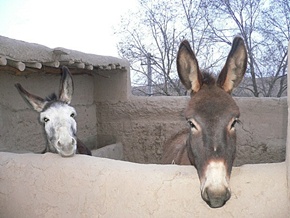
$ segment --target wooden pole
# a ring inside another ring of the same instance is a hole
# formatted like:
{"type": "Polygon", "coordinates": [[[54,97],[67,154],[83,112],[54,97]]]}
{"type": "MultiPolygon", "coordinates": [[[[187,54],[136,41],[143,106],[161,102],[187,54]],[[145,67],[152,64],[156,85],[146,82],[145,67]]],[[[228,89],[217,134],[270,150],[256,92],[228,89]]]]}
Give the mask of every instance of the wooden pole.
{"type": "Polygon", "coordinates": [[[32,68],[41,69],[42,68],[42,64],[39,62],[24,62],[26,66],[32,68]]]}
{"type": "Polygon", "coordinates": [[[58,61],[53,61],[51,62],[46,62],[42,64],[45,66],[58,68],[60,66],[60,62],[58,61]]]}
{"type": "Polygon", "coordinates": [[[0,65],[4,66],[7,65],[7,60],[4,56],[0,56],[0,65]]]}
{"type": "Polygon", "coordinates": [[[24,71],[25,69],[25,64],[23,62],[19,61],[9,60],[8,58],[7,63],[7,65],[11,66],[19,70],[20,71],[24,71]]]}

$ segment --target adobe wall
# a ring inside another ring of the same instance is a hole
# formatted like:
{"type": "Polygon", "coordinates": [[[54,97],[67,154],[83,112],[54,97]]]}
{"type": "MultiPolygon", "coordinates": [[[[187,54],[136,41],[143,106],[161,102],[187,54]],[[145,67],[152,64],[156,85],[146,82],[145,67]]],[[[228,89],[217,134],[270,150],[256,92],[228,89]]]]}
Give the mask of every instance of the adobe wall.
{"type": "Polygon", "coordinates": [[[231,182],[232,197],[222,208],[212,209],[200,198],[199,181],[195,169],[191,166],[161,165],[146,165],[81,155],[77,155],[71,158],[63,158],[55,154],[47,153],[43,155],[0,153],[0,217],[10,218],[27,217],[33,218],[40,217],[89,217],[129,217],[211,217],[215,218],[246,217],[285,218],[289,217],[287,194],[287,183],[285,175],[286,169],[285,163],[247,165],[233,169],[231,182]]]}
{"type": "MultiPolygon", "coordinates": [[[[288,188],[288,197],[289,203],[290,201],[290,121],[289,123],[288,121],[287,136],[286,153],[286,162],[287,170],[288,188]]],[[[289,56],[290,52],[290,42],[289,40],[288,47],[288,71],[287,84],[289,88],[290,80],[290,76],[289,78],[290,70],[290,60],[289,56]]],[[[288,87],[287,91],[288,97],[288,101],[289,103],[290,101],[290,90],[288,87]]],[[[288,113],[290,113],[290,104],[288,103],[288,113]]],[[[290,203],[289,204],[289,212],[290,210],[290,203]]],[[[288,120],[289,121],[289,117],[288,120]]]]}
{"type": "MultiPolygon", "coordinates": [[[[42,151],[45,146],[45,139],[43,133],[42,126],[39,122],[39,114],[31,109],[21,97],[14,85],[15,83],[19,83],[31,93],[44,97],[54,92],[58,93],[60,78],[60,74],[29,74],[24,76],[20,76],[7,72],[1,72],[0,75],[0,151],[23,152],[35,152],[42,151]]],[[[72,101],[72,105],[76,108],[78,114],[76,118],[78,125],[78,136],[91,147],[95,146],[96,142],[96,106],[94,103],[94,80],[92,76],[88,75],[73,75],[74,81],[76,87],[72,101]]]]}
{"type": "MultiPolygon", "coordinates": [[[[124,156],[125,160],[142,163],[159,163],[163,151],[162,146],[167,139],[182,128],[187,126],[182,114],[189,97],[136,97],[128,95],[130,88],[130,78],[127,71],[115,72],[100,72],[96,75],[73,75],[75,87],[75,91],[72,102],[78,113],[77,119],[78,125],[78,137],[84,141],[90,148],[101,147],[118,142],[122,143],[124,147],[124,156]]],[[[42,127],[38,120],[38,113],[33,111],[23,100],[14,86],[15,83],[20,83],[30,92],[44,97],[53,92],[58,92],[60,74],[28,74],[23,76],[2,72],[0,76],[0,151],[21,152],[34,152],[41,151],[45,145],[42,127]]],[[[238,137],[238,149],[236,165],[247,163],[281,162],[285,160],[285,152],[287,117],[287,98],[237,98],[236,100],[241,110],[241,117],[242,125],[237,125],[238,137]]]]}
{"type": "MultiPolygon", "coordinates": [[[[182,114],[189,98],[190,97],[132,97],[127,101],[111,102],[109,101],[97,102],[97,125],[98,145],[100,146],[121,141],[124,147],[125,160],[142,163],[159,163],[163,151],[162,146],[169,137],[183,128],[188,126],[182,114]]],[[[236,165],[251,163],[260,163],[281,162],[285,160],[285,149],[287,130],[287,98],[236,98],[236,101],[240,108],[242,125],[237,125],[237,152],[236,165]]]]}
{"type": "Polygon", "coordinates": [[[76,119],[78,124],[78,136],[88,147],[93,148],[97,146],[96,111],[96,106],[95,101],[101,101],[105,99],[126,101],[129,91],[130,84],[129,65],[128,61],[120,58],[90,54],[59,47],[54,49],[41,45],[8,38],[0,35],[0,151],[23,152],[37,152],[43,150],[46,141],[42,133],[42,128],[38,121],[38,113],[33,111],[22,99],[14,86],[15,83],[21,83],[28,91],[41,97],[45,97],[53,92],[58,92],[60,77],[60,66],[64,65],[68,67],[73,75],[75,91],[71,104],[76,108],[78,115],[76,119]]]}
{"type": "MultiPolygon", "coordinates": [[[[116,58],[89,54],[62,48],[51,49],[37,44],[29,43],[0,36],[0,57],[8,63],[0,62],[0,151],[21,152],[34,152],[42,150],[45,144],[41,126],[38,122],[38,113],[30,109],[20,96],[13,84],[18,82],[31,92],[43,97],[54,91],[58,91],[60,77],[58,66],[48,67],[51,63],[69,66],[73,74],[75,89],[72,104],[77,110],[78,137],[91,148],[99,148],[110,144],[121,143],[124,147],[124,156],[125,160],[142,163],[159,163],[163,151],[162,146],[167,139],[181,129],[187,126],[182,114],[189,97],[136,97],[131,95],[130,74],[128,61],[116,58]],[[23,71],[15,68],[15,63],[25,67],[23,71]],[[40,64],[40,69],[33,68],[34,64],[40,64]]],[[[285,160],[285,147],[287,130],[287,102],[286,98],[237,98],[236,100],[241,110],[241,117],[242,125],[237,125],[238,141],[236,165],[251,163],[280,162],[285,160]]]]}
{"type": "MultiPolygon", "coordinates": [[[[169,137],[187,125],[183,117],[183,111],[189,98],[185,97],[137,97],[129,95],[130,85],[130,77],[127,71],[111,72],[99,71],[98,74],[88,75],[89,74],[73,75],[75,87],[75,91],[72,102],[78,113],[77,119],[78,127],[78,137],[86,143],[91,148],[98,148],[120,142],[124,145],[124,156],[125,160],[142,163],[159,163],[163,151],[162,146],[169,137]]],[[[38,121],[38,113],[29,108],[19,94],[14,86],[15,83],[20,83],[30,92],[44,97],[53,92],[58,92],[60,74],[29,74],[20,76],[7,72],[1,72],[0,79],[0,151],[21,152],[37,152],[42,150],[46,144],[41,125],[38,121]]],[[[237,125],[238,137],[238,143],[236,165],[247,163],[281,162],[285,160],[285,151],[287,119],[287,98],[237,98],[236,100],[240,108],[242,125],[237,125]]]]}
{"type": "MultiPolygon", "coordinates": [[[[248,165],[233,168],[231,182],[232,197],[222,208],[212,209],[201,199],[198,176],[193,166],[141,164],[80,155],[69,158],[63,158],[56,154],[47,153],[43,155],[0,152],[0,217],[14,218],[23,217],[178,217],[271,217],[281,218],[289,217],[290,209],[290,145],[289,141],[290,131],[288,126],[288,133],[286,162],[248,165]]],[[[74,76],[75,84],[79,85],[74,96],[73,105],[78,109],[79,133],[86,138],[92,137],[98,147],[117,142],[124,144],[124,159],[144,163],[155,163],[160,159],[162,152],[162,143],[173,133],[185,125],[182,113],[188,99],[187,97],[177,97],[137,98],[129,95],[129,72],[118,74],[110,73],[106,75],[98,74],[101,80],[86,75],[74,76]]],[[[279,162],[284,160],[287,128],[287,98],[278,99],[272,98],[266,99],[240,98],[236,100],[240,107],[242,124],[238,129],[238,152],[237,165],[250,162],[279,162]]],[[[13,86],[15,82],[19,82],[29,90],[43,96],[58,88],[59,76],[38,74],[19,76],[12,74],[0,73],[0,149],[14,151],[37,149],[43,142],[40,125],[36,122],[37,113],[28,108],[13,86]]]]}

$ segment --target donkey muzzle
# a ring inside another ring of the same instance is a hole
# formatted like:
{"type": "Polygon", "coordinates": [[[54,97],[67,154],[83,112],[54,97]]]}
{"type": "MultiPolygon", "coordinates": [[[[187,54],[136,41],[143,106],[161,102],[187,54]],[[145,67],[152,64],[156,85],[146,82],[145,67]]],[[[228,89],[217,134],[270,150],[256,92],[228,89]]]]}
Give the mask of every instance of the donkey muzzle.
{"type": "Polygon", "coordinates": [[[224,187],[224,188],[219,190],[213,189],[210,188],[212,187],[207,187],[202,193],[202,197],[205,202],[207,202],[207,203],[210,207],[215,208],[221,207],[229,200],[231,196],[231,192],[230,192],[229,188],[224,187]]]}
{"type": "Polygon", "coordinates": [[[231,196],[231,192],[229,186],[229,177],[227,168],[223,161],[210,161],[205,169],[204,175],[201,179],[201,194],[203,199],[207,202],[210,207],[215,208],[221,207],[229,200],[231,196]]]}
{"type": "Polygon", "coordinates": [[[57,143],[56,148],[59,154],[63,157],[68,157],[72,156],[76,153],[77,143],[76,139],[72,137],[71,136],[70,140],[58,140],[57,143]]]}

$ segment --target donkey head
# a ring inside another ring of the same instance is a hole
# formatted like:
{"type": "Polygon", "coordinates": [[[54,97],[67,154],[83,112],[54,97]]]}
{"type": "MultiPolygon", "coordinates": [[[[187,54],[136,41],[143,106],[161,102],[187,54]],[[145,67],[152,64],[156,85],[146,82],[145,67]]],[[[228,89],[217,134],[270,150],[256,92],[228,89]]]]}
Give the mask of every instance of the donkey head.
{"type": "Polygon", "coordinates": [[[21,95],[26,101],[33,109],[40,113],[40,122],[44,123],[44,128],[47,136],[48,144],[46,151],[50,151],[55,153],[59,153],[63,157],[73,156],[76,152],[77,144],[76,131],[77,133],[77,125],[75,120],[76,112],[74,108],[68,104],[70,104],[74,89],[73,84],[72,76],[67,67],[62,67],[62,74],[60,86],[59,97],[54,94],[44,99],[35,95],[31,94],[24,89],[19,83],[15,85],[21,95]]]}
{"type": "Polygon", "coordinates": [[[213,77],[207,73],[201,73],[196,57],[187,41],[183,41],[180,46],[177,57],[177,67],[179,76],[184,86],[191,91],[191,99],[185,111],[185,115],[186,119],[189,124],[190,132],[186,145],[189,159],[192,165],[196,167],[199,176],[201,193],[203,199],[213,208],[223,206],[231,196],[229,184],[230,176],[236,151],[236,138],[235,125],[239,120],[240,113],[238,107],[230,94],[235,87],[240,83],[245,73],[247,62],[247,52],[242,38],[236,37],[232,43],[232,47],[225,64],[218,77],[217,82],[213,77]]]}

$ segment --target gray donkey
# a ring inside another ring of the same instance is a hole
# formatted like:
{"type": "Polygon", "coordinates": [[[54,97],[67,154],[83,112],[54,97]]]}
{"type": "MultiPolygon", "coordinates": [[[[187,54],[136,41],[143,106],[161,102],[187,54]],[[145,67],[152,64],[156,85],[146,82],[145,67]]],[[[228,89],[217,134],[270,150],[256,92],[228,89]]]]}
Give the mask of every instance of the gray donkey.
{"type": "Polygon", "coordinates": [[[77,115],[76,111],[70,104],[72,97],[74,89],[72,75],[66,66],[61,68],[62,72],[62,76],[61,78],[59,96],[52,94],[44,99],[35,95],[31,94],[24,89],[19,83],[15,84],[20,94],[29,105],[36,111],[40,113],[40,121],[44,124],[44,128],[47,138],[47,145],[42,153],[49,152],[57,153],[64,157],[68,157],[72,156],[77,152],[81,154],[91,155],[91,151],[76,137],[77,125],[75,120],[75,116],[77,115]]]}

